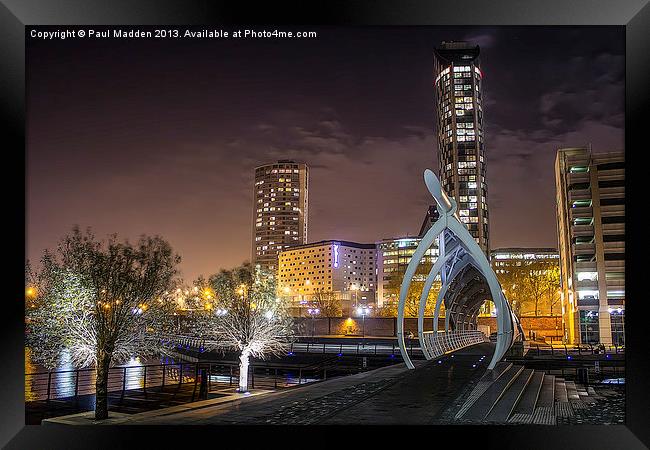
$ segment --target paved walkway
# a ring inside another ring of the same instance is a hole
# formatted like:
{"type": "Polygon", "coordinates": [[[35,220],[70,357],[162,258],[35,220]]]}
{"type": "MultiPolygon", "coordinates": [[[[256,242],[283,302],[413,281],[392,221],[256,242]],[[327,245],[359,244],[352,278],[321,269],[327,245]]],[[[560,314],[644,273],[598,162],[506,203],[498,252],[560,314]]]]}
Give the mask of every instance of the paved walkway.
{"type": "Polygon", "coordinates": [[[320,424],[425,424],[436,423],[436,419],[469,381],[483,374],[494,348],[493,344],[480,344],[443,357],[438,361],[415,361],[417,370],[409,371],[402,363],[363,373],[329,380],[280,392],[260,392],[250,396],[239,396],[235,399],[208,400],[174,411],[161,411],[117,417],[120,424],[146,425],[155,424],[320,424]],[[488,355],[480,361],[482,355],[488,355]]]}

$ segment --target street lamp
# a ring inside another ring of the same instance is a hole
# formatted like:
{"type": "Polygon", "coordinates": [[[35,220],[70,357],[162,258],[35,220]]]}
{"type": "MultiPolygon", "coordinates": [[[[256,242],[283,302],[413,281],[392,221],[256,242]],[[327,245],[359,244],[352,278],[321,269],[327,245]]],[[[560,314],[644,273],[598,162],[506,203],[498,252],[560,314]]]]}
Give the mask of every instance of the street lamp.
{"type": "Polygon", "coordinates": [[[317,308],[313,308],[315,309],[309,308],[308,310],[308,314],[311,316],[312,320],[312,338],[314,337],[315,333],[315,316],[321,311],[317,308]]]}
{"type": "Polygon", "coordinates": [[[365,345],[365,316],[369,313],[369,309],[368,308],[364,306],[365,307],[358,307],[357,310],[357,314],[362,316],[362,345],[365,345]]]}

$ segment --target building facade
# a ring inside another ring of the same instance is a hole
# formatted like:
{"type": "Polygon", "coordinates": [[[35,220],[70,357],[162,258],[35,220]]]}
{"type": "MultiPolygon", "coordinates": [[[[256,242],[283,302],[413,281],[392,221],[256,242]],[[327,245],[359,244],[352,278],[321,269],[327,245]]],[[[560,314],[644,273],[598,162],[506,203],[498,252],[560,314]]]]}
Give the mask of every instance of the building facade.
{"type": "Polygon", "coordinates": [[[439,176],[443,188],[449,196],[457,201],[459,218],[466,226],[485,253],[489,255],[489,230],[485,155],[483,129],[482,74],[479,57],[480,49],[465,42],[442,42],[441,46],[434,50],[434,84],[437,118],[436,122],[438,146],[439,176]]]}
{"type": "MultiPolygon", "coordinates": [[[[501,248],[492,250],[490,254],[491,265],[510,302],[521,300],[526,295],[528,304],[522,309],[512,308],[523,315],[533,314],[538,315],[561,315],[561,297],[559,292],[559,254],[556,248],[517,248],[501,248]],[[512,286],[517,283],[523,286],[512,286]],[[533,303],[537,300],[537,304],[533,303]]],[[[484,313],[491,313],[491,305],[488,301],[484,306],[484,313]]]]}
{"type": "Polygon", "coordinates": [[[334,294],[340,303],[344,314],[350,314],[352,309],[360,305],[374,306],[376,287],[376,269],[375,264],[376,252],[374,244],[362,244],[353,242],[328,240],[289,248],[280,252],[277,276],[278,295],[288,301],[295,315],[304,315],[302,310],[307,308],[319,291],[334,294]]]}
{"type": "Polygon", "coordinates": [[[570,343],[596,343],[622,345],[624,340],[625,288],[625,207],[624,152],[593,153],[587,148],[558,149],[555,165],[557,208],[557,220],[563,303],[563,321],[566,327],[565,339],[570,343]]]}
{"type": "Polygon", "coordinates": [[[307,165],[288,160],[282,160],[255,168],[252,239],[252,263],[274,274],[277,270],[278,252],[291,246],[305,244],[307,240],[308,228],[308,199],[309,171],[307,165]]]}
{"type": "MultiPolygon", "coordinates": [[[[385,239],[376,243],[377,266],[377,306],[382,307],[388,304],[396,304],[399,298],[399,290],[407,267],[411,258],[420,242],[421,237],[401,237],[403,238],[385,239]]],[[[433,246],[427,250],[413,279],[415,281],[425,281],[428,270],[435,262],[438,256],[437,239],[433,246]]]]}
{"type": "Polygon", "coordinates": [[[529,248],[515,247],[513,248],[502,248],[490,250],[490,259],[493,267],[501,272],[505,271],[514,266],[516,267],[524,265],[530,262],[539,261],[549,261],[558,262],[559,258],[558,250],[554,248],[529,248]]]}

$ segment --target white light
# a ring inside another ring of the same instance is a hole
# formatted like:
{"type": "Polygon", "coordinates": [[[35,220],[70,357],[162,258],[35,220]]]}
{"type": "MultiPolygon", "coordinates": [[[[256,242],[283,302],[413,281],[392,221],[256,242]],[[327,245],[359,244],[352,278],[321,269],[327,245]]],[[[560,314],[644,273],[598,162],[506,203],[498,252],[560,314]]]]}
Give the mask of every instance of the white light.
{"type": "Polygon", "coordinates": [[[357,309],[357,314],[361,315],[362,313],[362,308],[360,307],[358,308],[357,309]]]}
{"type": "Polygon", "coordinates": [[[273,312],[269,310],[265,314],[266,318],[270,320],[273,316],[273,312]]]}

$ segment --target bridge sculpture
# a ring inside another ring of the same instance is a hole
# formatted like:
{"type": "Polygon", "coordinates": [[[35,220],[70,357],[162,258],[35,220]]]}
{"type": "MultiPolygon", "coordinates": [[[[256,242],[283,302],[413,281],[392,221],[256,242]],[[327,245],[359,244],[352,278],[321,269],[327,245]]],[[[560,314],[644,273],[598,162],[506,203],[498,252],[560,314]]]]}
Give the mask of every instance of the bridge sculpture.
{"type": "Polygon", "coordinates": [[[407,267],[400,291],[397,326],[398,342],[401,354],[408,368],[415,368],[407,352],[404,334],[404,311],[406,297],[414,274],[423,256],[438,238],[439,255],[425,281],[419,302],[418,317],[418,335],[422,351],[428,360],[473,344],[484,342],[487,336],[477,330],[476,321],[481,305],[490,296],[495,305],[497,325],[497,337],[496,348],[488,368],[493,369],[517,339],[523,339],[523,331],[517,318],[513,313],[486,256],[458,217],[456,201],[444,192],[436,175],[427,168],[424,173],[424,181],[429,191],[436,201],[439,218],[423,236],[407,267]],[[441,281],[441,289],[436,299],[433,321],[433,331],[424,331],[424,312],[431,288],[438,275],[441,281]],[[445,307],[445,332],[438,332],[438,322],[440,310],[443,300],[445,307]]]}

